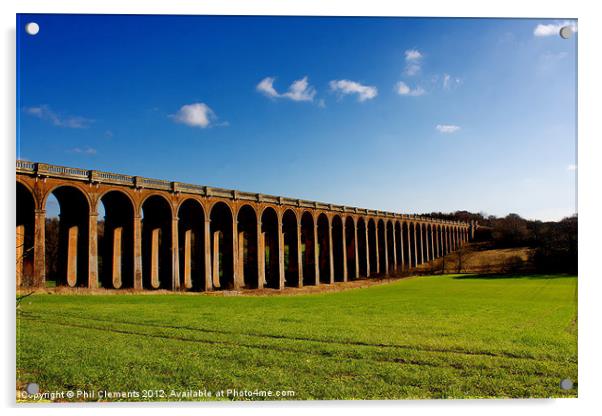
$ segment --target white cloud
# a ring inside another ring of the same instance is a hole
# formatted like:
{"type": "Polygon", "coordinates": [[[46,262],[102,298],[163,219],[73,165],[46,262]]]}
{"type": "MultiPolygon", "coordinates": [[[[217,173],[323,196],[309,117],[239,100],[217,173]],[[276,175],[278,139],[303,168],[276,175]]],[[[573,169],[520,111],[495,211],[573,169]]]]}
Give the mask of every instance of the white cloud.
{"type": "Polygon", "coordinates": [[[363,85],[357,82],[348,80],[332,80],[329,84],[331,90],[338,93],[342,95],[357,94],[358,101],[362,102],[368,100],[375,98],[377,96],[378,92],[377,88],[373,86],[369,86],[363,85]]]}
{"type": "Polygon", "coordinates": [[[93,120],[79,116],[62,116],[53,111],[48,105],[41,105],[36,107],[25,107],[24,111],[28,114],[33,116],[50,122],[56,126],[68,128],[87,128],[93,121],[93,120]]]}
{"type": "Polygon", "coordinates": [[[415,49],[405,50],[405,57],[406,61],[417,61],[421,60],[423,56],[421,52],[415,49]]]}
{"type": "Polygon", "coordinates": [[[279,93],[273,86],[275,79],[274,77],[266,77],[256,86],[256,90],[271,98],[287,98],[296,101],[313,101],[316,94],[315,88],[309,84],[307,75],[302,78],[293,82],[285,93],[279,93]]]}
{"type": "Polygon", "coordinates": [[[457,77],[452,77],[450,74],[444,73],[443,78],[443,89],[451,89],[460,85],[461,83],[461,79],[457,77]]]}
{"type": "Polygon", "coordinates": [[[278,97],[279,95],[273,86],[273,83],[275,79],[274,77],[265,77],[256,87],[256,89],[260,92],[264,94],[269,97],[278,97]]]}
{"type": "Polygon", "coordinates": [[[534,36],[539,37],[555,36],[559,35],[560,29],[565,26],[569,26],[575,34],[577,31],[577,26],[575,22],[568,21],[564,21],[564,22],[548,24],[538,24],[535,28],[533,32],[534,36]]]}
{"type": "Polygon", "coordinates": [[[75,153],[89,155],[95,155],[97,152],[97,150],[93,148],[89,147],[87,147],[81,148],[78,147],[70,149],[70,152],[75,153]]]}
{"type": "Polygon", "coordinates": [[[421,68],[421,63],[423,56],[421,52],[415,49],[405,50],[405,59],[406,63],[405,72],[407,76],[413,76],[420,72],[421,68]]]}
{"type": "Polygon", "coordinates": [[[567,166],[567,170],[570,171],[576,171],[577,169],[577,165],[575,164],[570,164],[567,166]]]}
{"type": "Polygon", "coordinates": [[[441,133],[449,134],[457,132],[460,128],[460,127],[456,125],[446,124],[437,124],[436,129],[441,133]]]}
{"type": "Polygon", "coordinates": [[[444,74],[443,81],[443,87],[447,89],[448,87],[449,89],[449,84],[451,77],[449,74],[444,74]]]}
{"type": "Polygon", "coordinates": [[[211,125],[212,121],[216,119],[215,113],[211,109],[210,107],[203,103],[193,103],[191,104],[183,105],[176,114],[170,115],[170,116],[175,122],[184,124],[193,127],[205,128],[211,125]]]}
{"type": "Polygon", "coordinates": [[[419,86],[413,89],[408,86],[407,84],[402,81],[400,81],[396,84],[395,89],[395,90],[399,95],[416,96],[420,96],[425,94],[426,92],[423,88],[419,86]]]}

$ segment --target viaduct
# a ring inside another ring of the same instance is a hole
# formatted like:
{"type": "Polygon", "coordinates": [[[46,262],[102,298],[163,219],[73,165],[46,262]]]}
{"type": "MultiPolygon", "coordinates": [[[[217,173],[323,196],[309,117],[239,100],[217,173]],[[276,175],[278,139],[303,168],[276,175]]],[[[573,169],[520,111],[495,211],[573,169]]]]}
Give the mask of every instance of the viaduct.
{"type": "Polygon", "coordinates": [[[160,289],[202,291],[248,288],[271,288],[298,287],[403,273],[455,250],[473,237],[474,228],[471,224],[336,205],[113,173],[18,160],[16,164],[17,236],[17,286],[44,287],[47,276],[45,256],[46,201],[52,193],[60,204],[58,256],[59,269],[53,277],[58,285],[75,287],[146,290],[160,289]],[[100,203],[105,208],[104,227],[99,234],[98,212],[100,203]]]}

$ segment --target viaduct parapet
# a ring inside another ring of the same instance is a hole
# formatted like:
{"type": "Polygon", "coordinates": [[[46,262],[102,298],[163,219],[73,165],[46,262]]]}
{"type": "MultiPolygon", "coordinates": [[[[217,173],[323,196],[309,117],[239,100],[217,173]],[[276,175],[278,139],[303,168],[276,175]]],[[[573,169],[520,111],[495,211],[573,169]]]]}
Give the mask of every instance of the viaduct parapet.
{"type": "Polygon", "coordinates": [[[204,291],[226,289],[303,287],[406,272],[456,250],[472,237],[472,224],[240,191],[18,160],[16,164],[17,210],[17,286],[43,287],[48,276],[58,284],[73,287],[148,290],[158,289],[204,291]],[[50,194],[54,194],[60,206],[58,253],[58,270],[50,272],[46,266],[46,203],[50,194]],[[101,203],[104,209],[103,231],[99,233],[98,211],[101,203]]]}

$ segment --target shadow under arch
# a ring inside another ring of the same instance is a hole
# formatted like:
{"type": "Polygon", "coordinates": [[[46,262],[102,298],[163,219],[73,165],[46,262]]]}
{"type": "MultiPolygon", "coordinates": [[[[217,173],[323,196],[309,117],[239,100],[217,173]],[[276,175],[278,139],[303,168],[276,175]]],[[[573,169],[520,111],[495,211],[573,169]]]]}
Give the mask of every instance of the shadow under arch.
{"type": "Polygon", "coordinates": [[[239,208],[237,215],[238,249],[238,261],[239,271],[244,288],[257,288],[259,284],[258,268],[259,254],[258,246],[257,215],[255,208],[250,205],[246,204],[239,208]]]}
{"type": "Polygon", "coordinates": [[[48,280],[54,280],[57,286],[64,285],[72,287],[86,287],[89,283],[89,261],[90,243],[89,239],[90,211],[89,199],[79,187],[67,185],[61,185],[49,192],[44,201],[45,210],[50,194],[55,197],[59,206],[58,233],[58,241],[54,240],[52,221],[46,221],[46,253],[53,252],[56,247],[56,254],[52,256],[47,255],[46,274],[48,280]],[[55,260],[55,265],[51,264],[55,260]]]}
{"type": "Polygon", "coordinates": [[[30,188],[18,181],[16,183],[16,280],[17,286],[34,286],[34,250],[35,226],[35,214],[36,204],[34,195],[30,188]]]}
{"type": "Polygon", "coordinates": [[[316,246],[314,230],[314,220],[312,214],[308,211],[304,211],[301,218],[301,230],[302,250],[303,286],[319,284],[316,280],[316,246]]]}
{"type": "Polygon", "coordinates": [[[143,278],[143,288],[148,289],[171,289],[173,285],[172,250],[172,213],[171,206],[166,198],[160,195],[151,195],[145,199],[142,205],[142,256],[143,278]]]}
{"type": "Polygon", "coordinates": [[[211,235],[212,282],[215,289],[229,290],[234,288],[235,284],[234,255],[234,241],[233,218],[232,209],[225,203],[220,201],[214,204],[211,208],[210,215],[211,225],[210,229],[211,235]]]}
{"type": "Polygon", "coordinates": [[[344,237],[346,242],[345,249],[346,247],[347,270],[347,280],[354,280],[358,276],[358,272],[356,269],[356,227],[354,219],[350,216],[345,217],[344,232],[344,237]]]}
{"type": "Polygon", "coordinates": [[[271,207],[267,207],[262,211],[261,222],[262,226],[261,231],[262,234],[261,239],[264,250],[263,267],[264,279],[263,286],[269,288],[280,288],[279,251],[279,244],[278,240],[279,236],[278,215],[275,209],[271,207]]]}
{"type": "Polygon", "coordinates": [[[298,236],[297,215],[292,209],[288,209],[283,213],[282,220],[282,228],[284,243],[284,256],[285,286],[295,287],[299,286],[300,280],[300,268],[298,252],[298,236]]]}
{"type": "Polygon", "coordinates": [[[185,290],[199,291],[203,290],[205,283],[205,250],[204,231],[205,213],[202,204],[197,200],[193,198],[187,198],[179,205],[177,213],[178,223],[178,258],[179,276],[180,280],[179,285],[180,289],[185,290]]]}
{"type": "Polygon", "coordinates": [[[134,204],[127,194],[118,190],[111,190],[101,196],[98,203],[104,207],[104,218],[98,220],[98,240],[99,252],[98,258],[99,282],[102,287],[118,289],[134,287],[134,238],[133,234],[134,220],[134,204]]]}

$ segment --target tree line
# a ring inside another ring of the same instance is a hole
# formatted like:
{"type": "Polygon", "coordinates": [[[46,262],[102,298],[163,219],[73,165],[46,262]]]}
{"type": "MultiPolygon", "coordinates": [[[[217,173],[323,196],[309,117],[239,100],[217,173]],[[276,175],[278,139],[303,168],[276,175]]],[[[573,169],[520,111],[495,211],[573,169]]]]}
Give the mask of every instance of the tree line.
{"type": "Polygon", "coordinates": [[[528,247],[534,249],[533,263],[537,270],[543,272],[559,272],[576,273],[578,260],[577,240],[578,234],[578,218],[576,214],[558,221],[543,221],[526,219],[517,214],[510,214],[504,217],[498,217],[481,213],[473,213],[466,211],[459,211],[452,213],[433,212],[427,215],[436,218],[469,222],[476,222],[475,241],[487,243],[491,248],[505,248],[528,247]]]}

